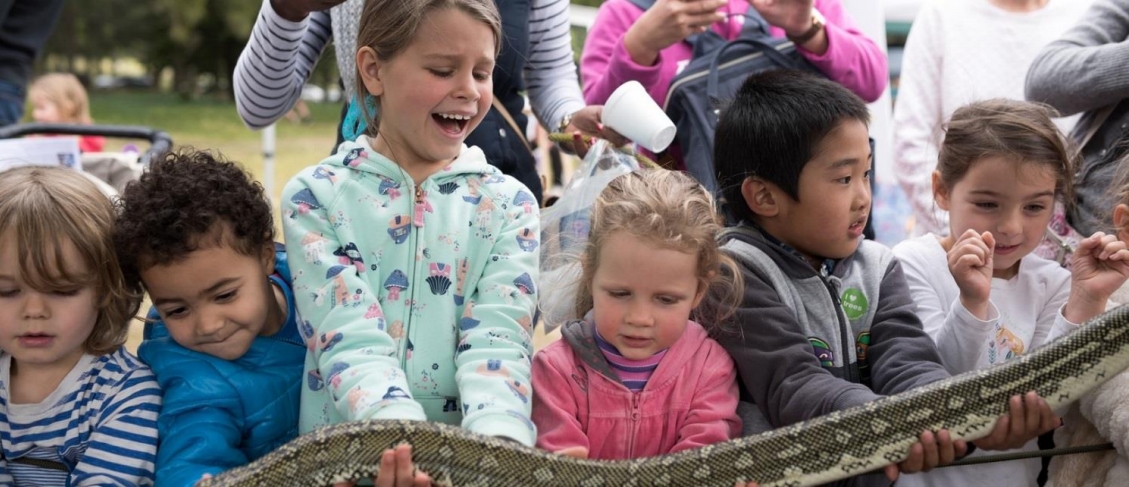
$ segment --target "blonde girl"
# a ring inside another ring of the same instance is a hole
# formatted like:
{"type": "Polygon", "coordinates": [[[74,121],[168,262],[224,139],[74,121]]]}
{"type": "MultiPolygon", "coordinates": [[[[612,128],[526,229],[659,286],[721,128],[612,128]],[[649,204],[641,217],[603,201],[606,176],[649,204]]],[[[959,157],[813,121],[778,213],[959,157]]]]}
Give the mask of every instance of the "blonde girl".
{"type": "Polygon", "coordinates": [[[738,394],[734,364],[723,348],[708,336],[707,330],[728,316],[741,297],[741,282],[731,259],[719,251],[716,237],[721,228],[712,196],[688,175],[680,172],[649,170],[623,175],[612,181],[593,204],[590,235],[581,260],[582,276],[577,287],[576,314],[586,318],[562,325],[562,339],[537,352],[533,367],[534,400],[533,419],[538,428],[538,446],[551,451],[595,459],[630,459],[665,454],[721,442],[741,435],[741,423],[736,413],[738,394]]]}
{"type": "Polygon", "coordinates": [[[152,485],[157,441],[156,420],[162,402],[158,385],[149,369],[123,348],[130,320],[138,310],[141,298],[136,286],[127,285],[115,257],[111,234],[115,215],[112,204],[88,179],[70,169],[50,167],[23,167],[0,174],[0,429],[1,437],[0,483],[7,485],[152,485]]]}
{"type": "MultiPolygon", "coordinates": [[[[36,78],[28,88],[28,97],[32,105],[32,119],[37,122],[87,125],[93,123],[90,113],[87,92],[77,77],[68,73],[50,73],[36,78]]],[[[79,147],[82,152],[102,152],[105,142],[104,136],[80,136],[79,147]]]]}
{"type": "MultiPolygon", "coordinates": [[[[291,265],[296,302],[308,347],[300,416],[301,433],[323,425],[366,419],[436,420],[531,446],[536,438],[530,416],[530,335],[536,298],[540,232],[537,202],[527,188],[490,165],[480,149],[462,143],[491,108],[493,67],[500,43],[500,17],[492,0],[373,0],[366,3],[357,40],[357,84],[365,93],[363,108],[369,132],[341,146],[336,155],[300,172],[283,190],[283,229],[287,246],[294,254],[291,265]]],[[[427,485],[428,475],[412,472],[409,447],[386,452],[376,485],[427,485]]]]}

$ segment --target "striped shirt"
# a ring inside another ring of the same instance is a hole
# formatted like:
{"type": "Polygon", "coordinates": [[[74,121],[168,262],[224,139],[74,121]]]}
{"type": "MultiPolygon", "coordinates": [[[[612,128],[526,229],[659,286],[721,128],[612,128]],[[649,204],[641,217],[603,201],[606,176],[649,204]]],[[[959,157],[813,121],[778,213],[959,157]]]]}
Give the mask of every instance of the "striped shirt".
{"type": "Polygon", "coordinates": [[[664,349],[645,359],[639,360],[633,360],[625,357],[611,344],[604,340],[597,331],[594,335],[596,342],[607,361],[622,383],[633,392],[639,392],[643,390],[652,375],[666,353],[668,349],[664,349]]]}
{"type": "Polygon", "coordinates": [[[0,485],[30,486],[43,485],[85,486],[89,485],[148,486],[154,483],[154,464],[157,446],[157,419],[161,404],[161,392],[150,369],[121,347],[117,352],[100,356],[84,355],[50,395],[38,404],[11,404],[8,399],[12,356],[5,353],[0,356],[0,441],[3,457],[0,461],[0,485]],[[22,458],[45,460],[66,468],[66,472],[16,461],[22,458]]]}
{"type": "MultiPolygon", "coordinates": [[[[280,119],[297,103],[304,85],[333,35],[334,26],[329,11],[314,12],[297,23],[282,18],[272,8],[269,0],[264,1],[248,42],[240,56],[233,77],[237,110],[246,125],[252,128],[262,128],[280,119]]],[[[529,52],[523,75],[533,111],[544,126],[555,129],[564,117],[585,107],[572,51],[568,0],[531,0],[529,20],[529,52]]],[[[352,93],[353,69],[343,65],[341,71],[348,92],[352,93]]],[[[356,39],[356,32],[336,37],[356,39]]],[[[351,7],[353,1],[334,8],[351,7]]],[[[354,29],[357,23],[353,22],[348,26],[354,29]]]]}

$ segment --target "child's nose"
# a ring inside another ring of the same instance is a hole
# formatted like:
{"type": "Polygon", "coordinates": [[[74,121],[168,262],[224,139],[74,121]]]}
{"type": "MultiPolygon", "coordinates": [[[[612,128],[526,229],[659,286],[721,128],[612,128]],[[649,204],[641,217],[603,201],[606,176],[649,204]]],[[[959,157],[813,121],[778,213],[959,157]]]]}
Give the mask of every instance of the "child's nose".
{"type": "Polygon", "coordinates": [[[626,318],[628,323],[635,326],[651,326],[653,323],[652,314],[650,311],[650,306],[644,303],[636,302],[629,307],[626,318]]]}
{"type": "Polygon", "coordinates": [[[219,315],[204,315],[202,313],[197,322],[196,329],[198,335],[203,336],[209,336],[214,334],[219,331],[224,327],[225,321],[223,317],[219,315]]]}
{"type": "Polygon", "coordinates": [[[41,319],[49,317],[49,308],[44,297],[38,292],[31,291],[26,293],[23,302],[23,308],[22,313],[24,319],[41,319]]]}
{"type": "Polygon", "coordinates": [[[1003,220],[1000,222],[998,230],[1001,234],[1010,236],[1019,234],[1022,230],[1022,216],[1016,212],[1011,212],[1004,216],[1003,220]]]}
{"type": "Polygon", "coordinates": [[[480,97],[479,91],[477,89],[477,84],[472,72],[467,74],[458,76],[458,83],[455,91],[454,96],[461,99],[467,99],[473,101],[477,101],[480,97]]]}

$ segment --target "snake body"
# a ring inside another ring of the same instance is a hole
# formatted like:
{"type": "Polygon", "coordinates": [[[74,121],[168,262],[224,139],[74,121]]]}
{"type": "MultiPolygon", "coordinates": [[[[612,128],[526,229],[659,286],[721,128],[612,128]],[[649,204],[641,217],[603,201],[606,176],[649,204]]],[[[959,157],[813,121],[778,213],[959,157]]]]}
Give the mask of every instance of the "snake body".
{"type": "Polygon", "coordinates": [[[223,473],[204,485],[233,487],[293,485],[324,486],[339,480],[369,477],[376,473],[383,450],[400,443],[412,444],[415,464],[433,478],[452,486],[724,486],[754,480],[766,487],[816,485],[864,473],[904,459],[922,431],[948,429],[955,439],[975,439],[986,435],[1005,411],[1009,397],[1034,390],[1058,410],[1129,366],[1129,306],[1123,306],[1099,316],[1073,332],[1033,352],[995,367],[968,373],[876,401],[769,432],[670,455],[623,461],[578,460],[559,456],[441,424],[405,421],[362,421],[329,426],[300,437],[252,463],[223,473]]]}

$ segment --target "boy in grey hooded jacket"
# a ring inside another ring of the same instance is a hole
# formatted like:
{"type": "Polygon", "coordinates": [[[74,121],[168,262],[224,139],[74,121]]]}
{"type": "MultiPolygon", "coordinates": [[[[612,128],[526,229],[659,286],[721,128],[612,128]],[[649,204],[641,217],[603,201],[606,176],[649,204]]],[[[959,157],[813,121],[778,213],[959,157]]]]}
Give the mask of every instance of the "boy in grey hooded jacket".
{"type": "MultiPolygon", "coordinates": [[[[715,338],[731,353],[737,366],[742,404],[739,408],[747,434],[792,424],[948,378],[935,346],[917,318],[901,266],[887,247],[860,238],[869,214],[871,157],[865,103],[836,83],[796,71],[782,70],[751,76],[722,113],[715,138],[715,165],[731,215],[739,223],[721,237],[724,248],[739,262],[745,282],[744,300],[732,321],[716,328],[715,338]]],[[[1013,398],[1010,412],[1025,421],[998,421],[993,434],[976,442],[981,448],[998,449],[1024,442],[1061,424],[1043,400],[1029,392],[1025,405],[1013,398]]],[[[886,467],[887,478],[948,464],[966,452],[967,446],[942,432],[924,432],[903,463],[886,467]]],[[[881,474],[869,474],[842,481],[836,485],[890,485],[881,474]]]]}

